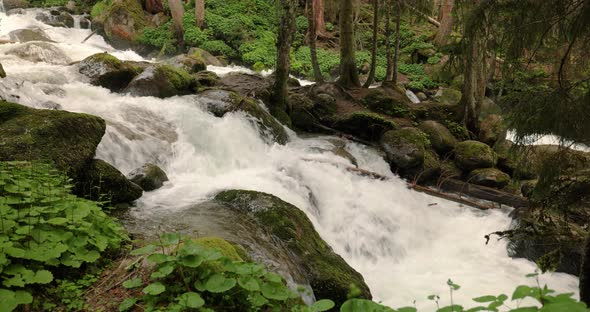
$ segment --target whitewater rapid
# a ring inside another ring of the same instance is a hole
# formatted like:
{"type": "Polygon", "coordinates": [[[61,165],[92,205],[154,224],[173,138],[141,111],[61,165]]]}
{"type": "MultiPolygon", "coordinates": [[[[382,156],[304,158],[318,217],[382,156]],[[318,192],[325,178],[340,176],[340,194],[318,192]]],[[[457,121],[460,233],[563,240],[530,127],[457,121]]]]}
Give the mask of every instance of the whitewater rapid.
{"type": "MultiPolygon", "coordinates": [[[[219,190],[240,188],[272,193],[305,211],[322,237],[353,267],[363,275],[376,300],[395,307],[414,305],[429,312],[436,306],[425,297],[432,294],[442,295],[441,304],[448,304],[447,278],[462,286],[454,295],[455,302],[471,305],[471,298],[481,295],[505,293],[510,296],[516,286],[522,284],[534,285],[534,281],[524,276],[536,269],[531,261],[508,258],[505,241],[492,240],[485,246],[484,234],[510,227],[509,210],[480,211],[409,190],[405,182],[393,175],[377,150],[331,137],[300,138],[290,131],[291,142],[284,146],[274,144],[267,138],[261,137],[254,123],[244,113],[232,112],[219,119],[208,113],[196,95],[160,99],[149,97],[134,97],[112,93],[105,89],[88,84],[86,78],[78,74],[75,67],[28,62],[4,53],[15,44],[0,45],[0,59],[9,77],[0,81],[0,94],[11,100],[31,107],[42,108],[45,102],[52,101],[61,105],[64,110],[99,115],[107,121],[107,132],[98,148],[96,157],[111,163],[125,174],[147,162],[156,163],[167,172],[170,182],[157,191],[144,193],[130,214],[145,217],[163,210],[182,209],[212,198],[219,190]],[[330,151],[340,143],[357,159],[359,167],[391,177],[388,181],[376,180],[349,172],[350,161],[330,151]]],[[[145,59],[130,51],[118,51],[109,46],[102,37],[95,35],[84,44],[79,43],[90,34],[90,30],[57,28],[35,21],[33,10],[24,15],[0,15],[0,39],[6,39],[10,31],[34,26],[41,27],[74,62],[93,54],[106,51],[121,59],[139,61],[145,59]]],[[[559,291],[577,293],[578,279],[565,273],[544,274],[540,281],[559,291]]],[[[208,67],[221,75],[244,68],[237,67],[219,68],[208,67]]]]}

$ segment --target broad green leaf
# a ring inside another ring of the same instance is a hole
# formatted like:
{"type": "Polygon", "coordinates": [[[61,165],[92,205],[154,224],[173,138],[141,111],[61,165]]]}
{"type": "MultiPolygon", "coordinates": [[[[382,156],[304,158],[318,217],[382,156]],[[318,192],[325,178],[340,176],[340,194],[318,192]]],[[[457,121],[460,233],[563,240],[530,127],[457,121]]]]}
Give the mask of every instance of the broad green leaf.
{"type": "Polygon", "coordinates": [[[130,252],[130,255],[141,255],[152,254],[156,252],[157,248],[157,246],[153,245],[147,245],[147,246],[134,250],[130,252]]]}
{"type": "Polygon", "coordinates": [[[197,255],[187,255],[179,258],[179,262],[186,267],[195,268],[199,267],[203,262],[203,258],[197,255]]]}
{"type": "Polygon", "coordinates": [[[125,298],[127,299],[123,300],[119,306],[118,310],[121,312],[127,311],[133,307],[136,303],[137,302],[137,298],[125,298]]]}
{"type": "Polygon", "coordinates": [[[248,296],[248,301],[255,307],[261,307],[269,302],[268,300],[259,293],[254,293],[248,296]]]}
{"type": "Polygon", "coordinates": [[[278,285],[274,283],[265,283],[261,285],[261,292],[263,296],[269,299],[283,301],[289,298],[290,297],[290,293],[289,289],[282,285],[278,285]]]}
{"type": "Polygon", "coordinates": [[[227,278],[222,274],[218,273],[213,275],[209,278],[205,284],[205,287],[207,291],[215,293],[219,293],[224,292],[232,288],[236,285],[236,280],[233,278],[227,278]]]}
{"type": "Polygon", "coordinates": [[[536,312],[540,310],[536,307],[521,307],[519,308],[518,308],[510,310],[510,312],[536,312]]]}
{"type": "Polygon", "coordinates": [[[19,304],[29,304],[33,302],[33,296],[29,292],[21,290],[17,290],[15,293],[15,299],[18,305],[19,304]]]}
{"type": "Polygon", "coordinates": [[[176,267],[174,263],[165,263],[161,265],[160,265],[157,270],[150,275],[150,278],[153,279],[161,278],[165,277],[169,275],[174,271],[176,267]]]}
{"type": "Polygon", "coordinates": [[[332,300],[324,299],[322,300],[316,301],[311,307],[312,311],[316,312],[320,312],[327,311],[331,309],[335,306],[335,304],[332,300]]]}
{"type": "Polygon", "coordinates": [[[497,298],[495,296],[487,295],[489,296],[485,296],[477,297],[472,299],[473,301],[482,303],[496,301],[497,298]]]}
{"type": "Polygon", "coordinates": [[[394,310],[374,302],[370,300],[362,299],[350,299],[345,302],[340,308],[340,312],[393,312],[394,310]]]}
{"type": "Polygon", "coordinates": [[[403,308],[399,308],[397,312],[415,312],[417,311],[416,308],[412,307],[401,307],[403,308]]]}
{"type": "Polygon", "coordinates": [[[524,298],[528,296],[533,296],[534,294],[534,292],[532,288],[528,286],[524,285],[521,285],[517,287],[513,293],[512,298],[511,300],[515,300],[524,298]]]}
{"type": "Polygon", "coordinates": [[[282,277],[279,275],[275,273],[270,272],[265,275],[265,279],[270,282],[277,283],[282,283],[282,277]]]}
{"type": "Polygon", "coordinates": [[[538,311],[543,312],[562,312],[566,311],[569,312],[588,312],[588,310],[585,305],[585,304],[578,302],[571,302],[565,303],[561,303],[547,304],[538,311]]]}
{"type": "Polygon", "coordinates": [[[163,262],[171,261],[175,259],[175,257],[168,255],[157,253],[156,253],[148,256],[148,261],[158,264],[165,263],[163,262]]]}
{"type": "Polygon", "coordinates": [[[180,234],[174,233],[165,233],[161,235],[160,236],[160,240],[162,245],[164,246],[168,246],[175,245],[179,244],[180,240],[180,234]]]}
{"type": "Polygon", "coordinates": [[[463,307],[459,305],[453,305],[449,306],[443,307],[435,311],[440,312],[460,312],[464,311],[463,307]]]}
{"type": "Polygon", "coordinates": [[[0,289],[0,312],[10,312],[17,308],[19,304],[18,300],[16,298],[16,293],[10,290],[4,289],[0,289]]]}
{"type": "Polygon", "coordinates": [[[163,284],[159,282],[155,282],[155,283],[150,284],[141,291],[144,293],[150,295],[157,295],[163,293],[166,289],[166,288],[163,284]]]}
{"type": "Polygon", "coordinates": [[[198,293],[192,292],[187,292],[180,295],[177,299],[178,303],[183,306],[189,308],[198,308],[202,307],[205,303],[205,302],[198,293]]]}
{"type": "Polygon", "coordinates": [[[33,279],[31,279],[30,283],[47,284],[53,281],[53,275],[50,271],[46,270],[40,270],[35,273],[35,275],[33,279]]]}
{"type": "Polygon", "coordinates": [[[56,217],[58,218],[53,218],[46,221],[46,223],[54,225],[62,225],[68,222],[69,221],[65,218],[61,217],[56,217]]]}
{"type": "Polygon", "coordinates": [[[135,288],[139,287],[143,285],[143,283],[142,279],[138,278],[134,278],[130,280],[128,280],[122,283],[123,287],[127,288],[128,289],[135,288]]]}
{"type": "Polygon", "coordinates": [[[249,291],[258,291],[260,290],[260,286],[257,279],[254,278],[249,276],[238,277],[238,285],[242,288],[249,291]]]}

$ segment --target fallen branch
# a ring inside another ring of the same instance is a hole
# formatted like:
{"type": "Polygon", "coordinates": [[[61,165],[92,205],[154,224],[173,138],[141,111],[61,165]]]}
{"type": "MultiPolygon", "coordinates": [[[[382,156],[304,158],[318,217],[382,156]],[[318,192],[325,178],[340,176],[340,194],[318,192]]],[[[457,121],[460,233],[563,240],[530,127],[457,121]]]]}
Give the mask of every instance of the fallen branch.
{"type": "Polygon", "coordinates": [[[81,42],[82,44],[86,42],[88,40],[94,35],[96,34],[98,30],[93,31],[90,35],[89,35],[81,42]]]}
{"type": "Polygon", "coordinates": [[[414,184],[408,184],[408,188],[436,197],[452,201],[457,203],[467,205],[479,209],[484,210],[495,209],[496,207],[492,205],[484,205],[457,195],[446,193],[441,192],[431,188],[418,185],[414,184]]]}
{"type": "Polygon", "coordinates": [[[440,22],[424,13],[420,11],[414,7],[408,4],[404,1],[402,1],[403,6],[404,5],[412,11],[425,18],[426,18],[429,23],[437,27],[440,27],[440,22]]]}

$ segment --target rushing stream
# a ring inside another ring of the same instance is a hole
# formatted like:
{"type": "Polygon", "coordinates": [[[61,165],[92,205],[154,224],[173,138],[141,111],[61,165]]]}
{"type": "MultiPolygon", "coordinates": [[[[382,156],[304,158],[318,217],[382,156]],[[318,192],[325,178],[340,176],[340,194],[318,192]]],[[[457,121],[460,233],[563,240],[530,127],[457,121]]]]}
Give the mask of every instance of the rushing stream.
{"type": "MultiPolygon", "coordinates": [[[[463,286],[454,295],[455,301],[470,304],[470,299],[478,295],[509,293],[519,284],[535,284],[524,276],[536,269],[532,262],[507,257],[506,241],[491,240],[489,245],[485,245],[484,235],[510,226],[509,210],[480,211],[409,190],[404,181],[394,176],[378,152],[355,143],[344,142],[345,149],[357,159],[359,167],[393,177],[387,181],[376,180],[346,171],[350,161],[330,152],[343,139],[327,137],[300,138],[291,132],[291,141],[285,146],[269,143],[243,113],[229,113],[220,119],[207,112],[197,95],[160,99],[149,97],[132,97],[110,92],[106,89],[90,85],[74,66],[58,65],[60,60],[32,63],[4,53],[18,44],[2,44],[0,48],[0,59],[9,77],[0,81],[0,95],[11,101],[38,108],[47,107],[49,101],[60,104],[64,110],[98,115],[107,120],[107,132],[98,149],[97,155],[126,173],[148,162],[156,163],[167,172],[170,182],[157,191],[145,193],[130,213],[132,218],[147,219],[165,211],[182,209],[212,198],[219,190],[241,188],[271,193],[305,211],[322,237],[357,270],[364,276],[376,300],[396,307],[413,304],[431,311],[434,304],[425,298],[431,294],[441,294],[443,305],[448,303],[447,278],[463,286]]],[[[108,45],[101,36],[95,35],[84,44],[79,43],[90,34],[90,30],[51,27],[35,20],[35,11],[8,16],[0,12],[0,39],[8,39],[9,31],[39,26],[72,61],[78,61],[92,54],[106,51],[124,60],[144,60],[132,51],[117,51],[108,45]]],[[[541,276],[541,281],[562,292],[577,292],[578,278],[564,274],[549,274],[541,276]]],[[[240,69],[209,67],[220,75],[240,69]]]]}

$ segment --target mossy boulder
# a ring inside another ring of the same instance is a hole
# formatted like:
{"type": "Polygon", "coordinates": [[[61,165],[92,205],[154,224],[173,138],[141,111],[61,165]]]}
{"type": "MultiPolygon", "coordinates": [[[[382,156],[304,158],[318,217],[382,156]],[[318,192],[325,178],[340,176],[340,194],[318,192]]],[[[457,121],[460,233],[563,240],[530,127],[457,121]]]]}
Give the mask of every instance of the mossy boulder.
{"type": "Polygon", "coordinates": [[[200,71],[206,70],[206,66],[205,62],[202,57],[198,56],[194,54],[182,54],[173,57],[165,61],[165,63],[176,68],[184,70],[190,74],[194,74],[200,71]]]}
{"type": "Polygon", "coordinates": [[[243,261],[247,260],[247,255],[245,255],[244,250],[222,238],[216,237],[201,237],[199,238],[192,239],[192,241],[206,248],[214,249],[218,251],[225,257],[233,261],[243,261]]]}
{"type": "Polygon", "coordinates": [[[148,24],[146,14],[143,10],[141,2],[138,0],[113,0],[109,6],[102,10],[101,14],[93,17],[93,22],[102,24],[107,38],[112,40],[135,41],[142,31],[148,24]]]}
{"type": "Polygon", "coordinates": [[[493,168],[484,168],[480,169],[476,169],[470,172],[468,176],[468,182],[479,185],[501,189],[509,184],[511,179],[509,175],[497,169],[493,168]]]}
{"type": "Polygon", "coordinates": [[[436,151],[442,155],[444,155],[450,152],[454,149],[457,142],[456,138],[452,135],[448,128],[436,121],[431,120],[427,120],[420,123],[419,127],[423,132],[427,134],[429,139],[432,146],[436,151]]]}
{"type": "Polygon", "coordinates": [[[370,291],[361,275],[352,268],[323,241],[304,212],[292,205],[272,195],[259,192],[240,190],[231,190],[219,193],[215,198],[215,200],[253,218],[260,228],[272,236],[279,244],[283,244],[290,252],[304,272],[307,278],[316,298],[331,298],[338,306],[347,300],[347,294],[351,284],[356,285],[360,290],[360,297],[371,299],[370,291]]]}
{"type": "Polygon", "coordinates": [[[457,105],[461,99],[462,95],[461,91],[457,90],[458,89],[446,88],[442,88],[435,94],[434,99],[437,101],[444,104],[451,105],[457,105]]]}
{"type": "Polygon", "coordinates": [[[479,140],[491,146],[493,146],[497,141],[502,140],[506,137],[507,128],[504,124],[502,117],[499,115],[491,114],[486,117],[480,122],[480,130],[478,136],[479,140]]]}
{"type": "Polygon", "coordinates": [[[204,70],[195,74],[194,76],[197,82],[197,84],[201,87],[212,87],[218,84],[220,80],[219,76],[215,73],[211,71],[204,70]]]}
{"type": "Polygon", "coordinates": [[[399,95],[395,97],[389,94],[380,88],[369,89],[367,94],[362,100],[365,106],[373,111],[384,114],[397,117],[408,117],[410,112],[408,106],[408,102],[407,97],[399,95]]]}
{"type": "Polygon", "coordinates": [[[43,62],[56,65],[67,65],[73,61],[60,48],[49,42],[36,41],[32,41],[17,45],[4,52],[9,55],[13,55],[25,60],[32,62],[43,62]]]}
{"type": "Polygon", "coordinates": [[[388,119],[381,115],[370,112],[363,112],[361,111],[348,114],[341,117],[334,122],[333,127],[338,130],[365,140],[376,141],[387,131],[398,128],[396,124],[392,120],[388,119]]]}
{"type": "Polygon", "coordinates": [[[194,92],[197,85],[195,79],[184,70],[167,65],[155,65],[146,68],[143,72],[135,77],[123,91],[134,96],[151,96],[163,98],[179,95],[184,95],[194,92]]]}
{"type": "Polygon", "coordinates": [[[75,21],[72,15],[68,12],[55,10],[51,10],[48,14],[41,12],[36,15],[35,19],[44,23],[51,26],[56,27],[73,28],[75,24],[75,21]]]}
{"type": "Polygon", "coordinates": [[[4,0],[3,3],[4,9],[7,11],[14,9],[21,9],[19,8],[25,9],[30,7],[31,5],[29,1],[25,0],[4,0]]]}
{"type": "Polygon", "coordinates": [[[81,61],[78,65],[78,69],[80,73],[90,78],[90,83],[94,85],[101,86],[115,92],[123,90],[133,79],[138,73],[137,69],[131,65],[122,61],[111,55],[105,52],[92,55],[81,61]]]}
{"type": "Polygon", "coordinates": [[[333,119],[334,119],[337,109],[336,99],[332,95],[325,93],[307,94],[307,92],[303,92],[301,93],[290,93],[289,98],[289,102],[292,108],[291,117],[293,126],[299,129],[311,132],[322,132],[326,131],[325,127],[321,124],[333,119]]]}
{"type": "Polygon", "coordinates": [[[417,128],[411,127],[407,127],[401,129],[388,131],[383,135],[380,141],[381,146],[385,152],[387,160],[394,169],[408,169],[423,166],[425,154],[427,144],[429,144],[426,134],[417,128]]]}
{"type": "Polygon", "coordinates": [[[76,193],[93,200],[108,200],[114,205],[121,203],[130,203],[141,197],[143,190],[136,184],[128,180],[121,172],[111,165],[104,161],[99,159],[94,159],[84,170],[79,178],[80,182],[76,186],[76,193]]]}
{"type": "Polygon", "coordinates": [[[141,167],[134,170],[127,175],[128,179],[132,182],[138,185],[145,191],[151,191],[159,188],[163,186],[164,182],[169,181],[169,180],[166,174],[161,168],[154,164],[146,163],[141,167]]]}
{"type": "Polygon", "coordinates": [[[72,178],[77,179],[78,175],[92,162],[97,147],[105,132],[106,126],[105,121],[98,117],[83,114],[52,110],[39,110],[26,107],[21,105],[0,101],[0,161],[13,160],[46,160],[55,164],[57,168],[64,171],[72,178]]]}
{"type": "Polygon", "coordinates": [[[253,121],[257,126],[265,137],[267,137],[280,144],[285,144],[288,140],[288,135],[284,127],[268,112],[260,106],[260,103],[254,99],[240,95],[236,92],[225,90],[208,90],[199,94],[199,102],[209,111],[218,117],[222,117],[226,114],[232,112],[243,112],[254,118],[253,121]]]}
{"type": "Polygon", "coordinates": [[[202,58],[205,63],[205,65],[222,66],[227,66],[227,62],[221,60],[213,55],[207,51],[199,48],[194,47],[189,50],[188,54],[194,55],[198,57],[202,58]]]}
{"type": "Polygon", "coordinates": [[[468,171],[481,168],[490,168],[494,166],[496,162],[496,157],[490,146],[478,141],[468,140],[469,141],[464,141],[457,144],[454,150],[456,164],[462,169],[468,171]]]}

